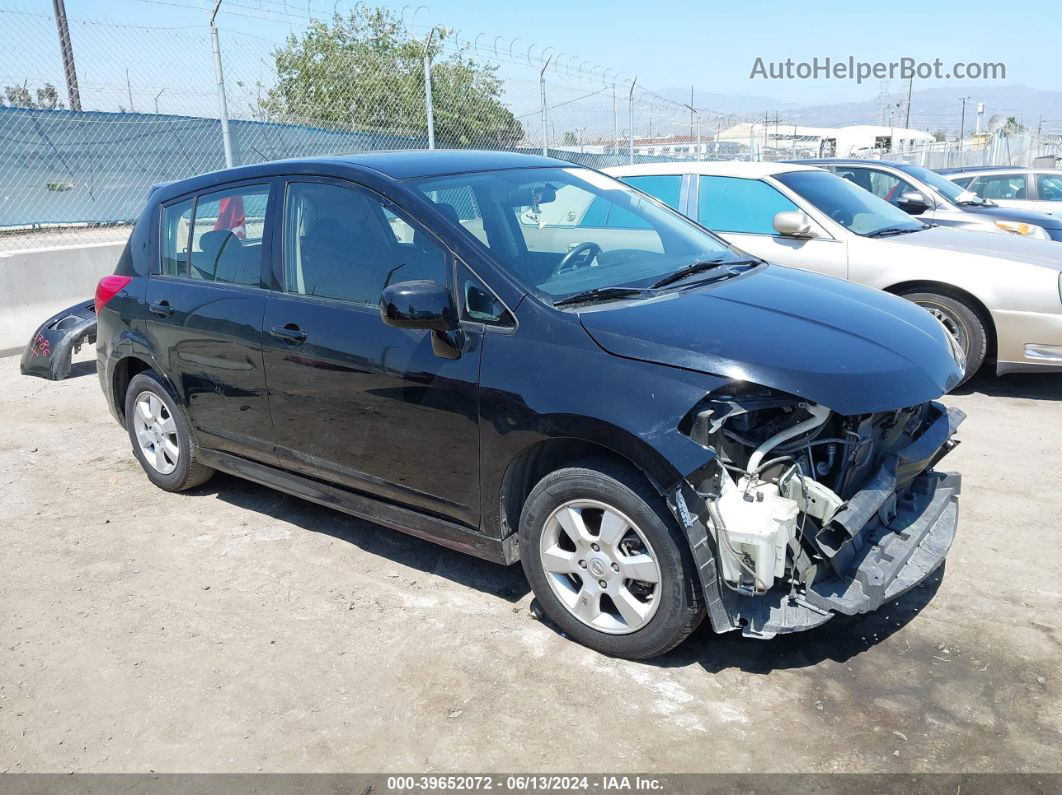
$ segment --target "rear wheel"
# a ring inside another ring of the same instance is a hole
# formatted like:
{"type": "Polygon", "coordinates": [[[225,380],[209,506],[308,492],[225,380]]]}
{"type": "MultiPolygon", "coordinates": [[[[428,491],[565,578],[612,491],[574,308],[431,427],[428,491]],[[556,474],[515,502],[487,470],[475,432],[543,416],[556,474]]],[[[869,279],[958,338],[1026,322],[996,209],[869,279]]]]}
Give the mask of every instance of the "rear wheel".
{"type": "Polygon", "coordinates": [[[935,292],[911,291],[900,294],[905,298],[923,307],[937,318],[958,343],[966,357],[966,369],[961,383],[972,377],[981,368],[987,353],[987,336],[985,323],[977,309],[961,299],[935,292]]]}
{"type": "Polygon", "coordinates": [[[543,609],[561,629],[581,643],[609,655],[639,660],[665,653],[686,638],[703,618],[702,598],[687,545],[663,501],[636,472],[608,461],[596,461],[552,472],[534,487],[522,511],[520,525],[522,566],[543,609]]]}
{"type": "Polygon", "coordinates": [[[135,456],[151,481],[159,487],[168,491],[182,491],[204,483],[214,474],[214,470],[196,461],[196,449],[191,437],[187,421],[174,399],[153,370],[147,370],[138,374],[130,381],[125,400],[125,420],[135,456]]]}

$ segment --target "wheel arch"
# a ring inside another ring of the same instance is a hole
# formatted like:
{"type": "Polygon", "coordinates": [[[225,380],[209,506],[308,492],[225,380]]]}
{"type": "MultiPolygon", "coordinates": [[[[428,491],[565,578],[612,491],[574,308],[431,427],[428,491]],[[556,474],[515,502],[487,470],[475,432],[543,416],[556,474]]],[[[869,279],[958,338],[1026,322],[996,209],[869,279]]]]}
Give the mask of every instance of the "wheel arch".
{"type": "Polygon", "coordinates": [[[111,396],[116,413],[121,421],[125,423],[125,398],[130,383],[136,375],[147,370],[154,370],[164,382],[166,377],[160,372],[155,364],[145,357],[136,354],[132,354],[123,357],[115,363],[111,379],[111,396]]]}
{"type": "Polygon", "coordinates": [[[951,284],[930,280],[909,280],[883,288],[887,292],[900,296],[908,292],[919,291],[936,292],[963,302],[967,304],[978,314],[984,325],[987,339],[987,347],[986,358],[993,358],[996,354],[996,342],[997,338],[994,320],[986,305],[975,295],[961,288],[951,284]]]}
{"type": "MultiPolygon", "coordinates": [[[[495,521],[503,539],[518,531],[521,511],[531,491],[538,482],[549,473],[587,459],[606,459],[627,467],[645,479],[655,491],[665,496],[668,489],[682,480],[681,474],[658,453],[643,442],[633,440],[622,446],[609,443],[598,434],[557,435],[537,440],[519,450],[506,467],[488,510],[496,516],[486,518],[495,521]]],[[[624,434],[614,429],[615,438],[623,438],[624,434]]]]}

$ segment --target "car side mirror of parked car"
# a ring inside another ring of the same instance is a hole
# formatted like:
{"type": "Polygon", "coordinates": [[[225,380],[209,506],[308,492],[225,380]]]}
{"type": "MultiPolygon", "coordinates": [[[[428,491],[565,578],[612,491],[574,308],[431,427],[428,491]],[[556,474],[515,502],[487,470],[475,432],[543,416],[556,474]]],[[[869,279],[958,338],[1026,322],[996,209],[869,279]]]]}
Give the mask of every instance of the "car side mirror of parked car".
{"type": "Polygon", "coordinates": [[[381,294],[380,307],[381,318],[385,324],[396,328],[425,329],[432,331],[432,350],[438,357],[455,359],[461,356],[461,334],[459,329],[458,312],[452,293],[446,286],[432,281],[417,280],[397,283],[387,286],[381,294]]]}
{"type": "Polygon", "coordinates": [[[930,207],[928,200],[920,191],[909,191],[901,194],[898,202],[898,206],[907,213],[916,215],[927,211],[930,207]]]}
{"type": "Polygon", "coordinates": [[[773,219],[773,227],[781,236],[800,238],[809,238],[814,237],[811,221],[807,215],[800,211],[778,212],[773,219]]]}

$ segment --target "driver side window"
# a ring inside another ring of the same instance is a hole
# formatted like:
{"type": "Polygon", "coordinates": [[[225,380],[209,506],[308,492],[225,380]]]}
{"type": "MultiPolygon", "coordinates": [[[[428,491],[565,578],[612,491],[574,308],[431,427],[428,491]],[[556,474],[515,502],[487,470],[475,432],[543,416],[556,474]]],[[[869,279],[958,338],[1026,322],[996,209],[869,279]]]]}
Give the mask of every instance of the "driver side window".
{"type": "Polygon", "coordinates": [[[285,200],[284,245],[284,290],[289,293],[330,298],[370,306],[378,306],[383,289],[390,284],[413,280],[426,280],[449,285],[450,255],[430,235],[372,192],[336,183],[306,182],[288,184],[285,200]]]}

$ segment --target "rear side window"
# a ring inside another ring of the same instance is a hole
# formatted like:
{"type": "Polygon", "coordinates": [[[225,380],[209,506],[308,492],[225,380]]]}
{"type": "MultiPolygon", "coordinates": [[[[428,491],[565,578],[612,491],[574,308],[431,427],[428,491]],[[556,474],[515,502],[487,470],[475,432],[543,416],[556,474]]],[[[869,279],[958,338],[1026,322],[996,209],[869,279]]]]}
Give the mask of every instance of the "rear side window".
{"type": "Polygon", "coordinates": [[[778,235],[772,224],[776,213],[796,211],[797,206],[773,187],[759,180],[727,177],[700,176],[698,222],[712,231],[753,234],[778,235]]]}
{"type": "Polygon", "coordinates": [[[641,191],[653,196],[675,209],[679,209],[682,175],[645,175],[625,177],[622,181],[641,191]]]}
{"type": "Polygon", "coordinates": [[[163,208],[161,271],[163,275],[174,276],[186,276],[188,267],[188,247],[194,201],[190,199],[163,208]]]}
{"type": "Polygon", "coordinates": [[[191,240],[189,277],[195,279],[249,286],[259,286],[261,275],[262,247],[269,191],[268,185],[242,187],[198,196],[196,200],[191,240]]]}
{"type": "Polygon", "coordinates": [[[162,225],[161,274],[191,279],[249,286],[260,286],[262,246],[268,203],[269,185],[255,185],[208,193],[164,207],[162,225]]]}
{"type": "Polygon", "coordinates": [[[1026,198],[1026,179],[1024,175],[1017,174],[983,176],[975,178],[969,188],[981,197],[987,199],[1014,200],[1022,200],[1026,198]]]}

